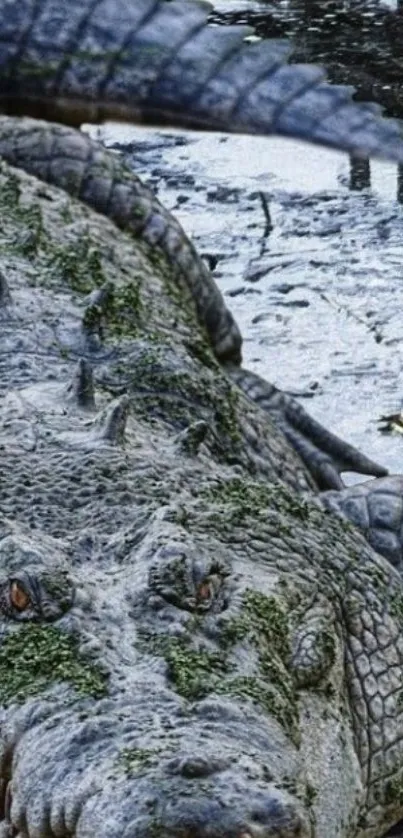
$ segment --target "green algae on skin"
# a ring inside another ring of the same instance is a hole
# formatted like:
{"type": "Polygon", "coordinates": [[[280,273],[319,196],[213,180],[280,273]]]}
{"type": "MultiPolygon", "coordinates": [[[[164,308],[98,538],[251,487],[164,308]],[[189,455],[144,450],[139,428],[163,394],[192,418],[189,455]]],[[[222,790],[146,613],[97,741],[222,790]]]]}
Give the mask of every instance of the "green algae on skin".
{"type": "Polygon", "coordinates": [[[140,358],[136,364],[136,377],[140,380],[145,392],[142,399],[143,411],[156,413],[163,419],[167,417],[174,419],[183,428],[195,422],[195,409],[199,408],[197,418],[206,419],[215,431],[218,446],[224,455],[235,457],[234,447],[241,445],[241,437],[236,410],[238,402],[236,391],[223,378],[221,392],[217,392],[217,380],[210,379],[210,374],[203,376],[202,369],[197,375],[197,381],[195,381],[193,370],[189,371],[170,369],[165,363],[160,350],[140,358]]]}
{"type": "Polygon", "coordinates": [[[122,767],[127,776],[131,777],[141,772],[142,768],[148,768],[154,763],[155,763],[159,755],[164,750],[159,748],[149,749],[134,747],[121,749],[117,761],[118,765],[122,767]]]}
{"type": "MultiPolygon", "coordinates": [[[[0,188],[0,203],[11,215],[18,209],[21,195],[21,186],[19,178],[13,173],[6,170],[6,177],[2,182],[0,188]]],[[[3,174],[3,166],[1,166],[0,173],[3,174]]]]}
{"type": "Polygon", "coordinates": [[[397,591],[391,595],[390,600],[390,613],[394,618],[398,620],[400,625],[403,626],[403,594],[397,591]]]}
{"type": "Polygon", "coordinates": [[[251,700],[259,705],[282,725],[297,742],[298,738],[298,717],[295,685],[288,665],[290,654],[288,619],[287,612],[275,598],[247,589],[244,594],[239,614],[221,623],[220,650],[208,650],[204,648],[195,648],[192,638],[198,625],[193,618],[188,624],[189,634],[179,638],[162,635],[148,635],[144,642],[144,650],[162,656],[167,664],[167,674],[176,692],[189,701],[201,700],[211,693],[232,695],[242,700],[251,700]],[[237,674],[236,663],[232,658],[233,649],[242,642],[252,647],[256,655],[255,673],[247,676],[237,674]]]}
{"type": "Polygon", "coordinates": [[[237,517],[256,516],[262,511],[272,508],[303,521],[309,521],[312,514],[318,514],[317,510],[313,507],[280,484],[272,485],[237,477],[228,480],[217,482],[201,492],[200,496],[212,503],[234,508],[234,513],[237,517]]]}
{"type": "Polygon", "coordinates": [[[168,675],[174,683],[176,691],[183,697],[189,700],[197,700],[206,697],[210,692],[214,691],[221,677],[226,673],[228,667],[223,653],[203,650],[197,650],[191,647],[190,641],[176,638],[164,638],[162,653],[168,666],[168,675]]]}
{"type": "Polygon", "coordinates": [[[75,241],[68,245],[48,243],[46,250],[46,265],[45,276],[47,281],[51,279],[60,283],[79,293],[88,294],[93,290],[105,284],[106,279],[103,271],[100,252],[86,232],[76,237],[75,241]]]}
{"type": "Polygon", "coordinates": [[[284,702],[276,689],[270,683],[266,683],[263,679],[256,676],[240,676],[217,684],[216,692],[227,695],[232,695],[241,699],[245,699],[250,700],[257,704],[271,716],[275,718],[290,734],[294,740],[297,740],[296,726],[296,716],[293,707],[288,702],[284,702]]]}
{"type": "Polygon", "coordinates": [[[78,693],[98,698],[107,694],[106,676],[80,654],[77,643],[74,639],[51,626],[40,626],[32,624],[26,624],[9,634],[0,645],[0,704],[7,705],[13,702],[24,702],[27,697],[40,693],[55,682],[66,681],[71,684],[78,693]]]}
{"type": "Polygon", "coordinates": [[[24,205],[20,203],[21,193],[21,186],[18,177],[10,172],[2,181],[0,187],[0,206],[8,216],[17,223],[18,230],[15,234],[10,244],[11,251],[20,256],[27,258],[35,257],[44,240],[44,229],[41,208],[36,204],[24,205]]]}
{"type": "Polygon", "coordinates": [[[207,334],[204,336],[196,333],[192,336],[192,340],[184,340],[184,345],[188,352],[193,358],[212,370],[217,374],[222,375],[222,368],[219,363],[214,354],[207,334]]]}
{"type": "Polygon", "coordinates": [[[400,771],[397,776],[388,780],[384,789],[380,794],[381,799],[384,798],[386,805],[392,805],[396,806],[398,804],[400,808],[403,804],[403,771],[400,771]]]}
{"type": "Polygon", "coordinates": [[[200,332],[208,345],[209,341],[207,333],[197,318],[195,302],[191,294],[184,281],[181,282],[169,262],[166,254],[160,247],[153,247],[145,241],[142,241],[144,252],[150,262],[157,270],[164,284],[164,287],[167,294],[181,313],[181,319],[183,323],[187,323],[193,331],[196,323],[198,334],[200,332]]]}
{"type": "Polygon", "coordinates": [[[64,569],[58,569],[53,567],[49,569],[42,570],[40,576],[42,585],[51,598],[57,601],[58,606],[62,612],[66,611],[71,607],[72,601],[72,597],[73,585],[70,579],[68,571],[64,569]]]}
{"type": "Polygon", "coordinates": [[[298,718],[295,685],[289,665],[291,654],[290,646],[288,612],[276,597],[266,595],[258,591],[248,589],[244,592],[242,605],[238,616],[234,617],[223,623],[221,639],[224,648],[230,649],[241,642],[248,642],[257,653],[259,671],[256,676],[238,677],[220,685],[220,692],[230,692],[250,698],[258,703],[272,715],[296,738],[298,727],[298,718]]]}
{"type": "Polygon", "coordinates": [[[138,275],[136,279],[128,281],[123,285],[118,287],[114,286],[112,299],[105,314],[105,319],[107,331],[107,335],[119,338],[130,337],[137,337],[140,326],[140,316],[143,310],[143,307],[140,294],[141,279],[138,275]]]}

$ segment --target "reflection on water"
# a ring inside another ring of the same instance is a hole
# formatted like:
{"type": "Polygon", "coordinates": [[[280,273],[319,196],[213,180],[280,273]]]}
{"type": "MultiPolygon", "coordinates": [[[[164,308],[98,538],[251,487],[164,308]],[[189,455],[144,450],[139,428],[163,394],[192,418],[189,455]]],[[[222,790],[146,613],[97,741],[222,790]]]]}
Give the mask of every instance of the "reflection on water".
{"type": "MultiPolygon", "coordinates": [[[[349,188],[353,191],[362,191],[370,188],[374,186],[376,190],[376,178],[371,177],[375,165],[368,160],[363,160],[350,158],[350,169],[349,188]]],[[[395,172],[396,186],[394,191],[393,183],[388,182],[387,190],[389,194],[389,197],[393,197],[394,192],[398,203],[403,204],[403,165],[396,166],[395,172]]],[[[393,182],[394,177],[390,178],[393,182]]]]}
{"type": "MultiPolygon", "coordinates": [[[[354,0],[283,0],[279,2],[254,2],[250,0],[217,0],[211,20],[218,23],[246,23],[251,25],[259,36],[266,38],[287,37],[293,41],[293,60],[322,63],[328,71],[330,79],[339,83],[349,83],[355,87],[358,99],[377,102],[390,114],[403,120],[403,0],[391,0],[385,2],[354,0]]],[[[349,187],[357,191],[370,188],[373,184],[371,174],[373,167],[368,162],[351,159],[349,187]]],[[[396,173],[396,187],[393,191],[399,203],[403,202],[403,168],[399,167],[396,173]]]]}

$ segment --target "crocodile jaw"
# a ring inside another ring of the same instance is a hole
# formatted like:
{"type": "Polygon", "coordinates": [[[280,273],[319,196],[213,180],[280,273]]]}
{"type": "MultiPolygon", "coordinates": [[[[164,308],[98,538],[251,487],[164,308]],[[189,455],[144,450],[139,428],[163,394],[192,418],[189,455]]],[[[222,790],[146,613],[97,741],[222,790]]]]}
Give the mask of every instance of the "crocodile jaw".
{"type": "Polygon", "coordinates": [[[60,690],[57,711],[45,700],[34,701],[22,709],[10,709],[2,724],[1,793],[1,837],[17,835],[40,838],[51,835],[74,835],[78,838],[114,838],[122,835],[139,838],[152,838],[158,826],[158,835],[175,838],[308,838],[316,836],[311,816],[294,794],[305,788],[303,773],[296,768],[296,751],[278,724],[269,719],[263,721],[253,709],[237,707],[227,700],[210,698],[190,712],[165,689],[151,695],[146,685],[138,684],[138,695],[133,699],[105,699],[90,707],[87,702],[71,702],[60,690]],[[138,737],[139,725],[148,718],[148,747],[135,747],[144,737],[138,737]],[[287,777],[291,789],[280,786],[280,776],[287,777]]]}

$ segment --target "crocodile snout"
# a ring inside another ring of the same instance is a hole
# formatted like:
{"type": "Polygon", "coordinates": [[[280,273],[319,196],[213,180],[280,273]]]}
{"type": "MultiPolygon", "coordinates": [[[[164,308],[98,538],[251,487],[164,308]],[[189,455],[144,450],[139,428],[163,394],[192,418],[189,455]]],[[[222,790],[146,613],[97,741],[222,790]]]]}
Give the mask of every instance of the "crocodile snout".
{"type": "Polygon", "coordinates": [[[252,707],[239,705],[226,697],[209,697],[193,708],[185,707],[172,693],[138,681],[133,693],[96,700],[71,698],[71,693],[61,692],[57,712],[44,699],[36,698],[24,708],[10,707],[2,722],[0,757],[0,838],[104,838],[313,838],[317,834],[308,797],[308,780],[297,759],[298,751],[278,722],[268,716],[262,717],[252,707]],[[161,708],[157,715],[153,708],[157,697],[161,708]]]}

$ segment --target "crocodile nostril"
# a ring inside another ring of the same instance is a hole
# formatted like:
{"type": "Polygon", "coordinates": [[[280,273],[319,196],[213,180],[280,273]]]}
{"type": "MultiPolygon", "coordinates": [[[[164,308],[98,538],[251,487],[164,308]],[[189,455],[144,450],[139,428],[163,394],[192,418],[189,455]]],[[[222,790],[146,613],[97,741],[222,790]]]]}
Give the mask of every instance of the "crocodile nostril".
{"type": "MultiPolygon", "coordinates": [[[[244,805],[234,806],[227,797],[224,783],[222,796],[218,792],[219,783],[216,784],[217,797],[201,798],[184,797],[168,801],[158,819],[158,825],[164,838],[308,838],[312,835],[310,826],[303,820],[292,800],[287,797],[283,797],[281,791],[276,789],[268,797],[257,794],[254,801],[245,796],[244,805]]],[[[149,822],[138,838],[149,838],[149,822]]]]}
{"type": "Polygon", "coordinates": [[[173,774],[179,774],[187,779],[200,778],[206,777],[217,772],[223,771],[229,766],[230,762],[228,759],[221,759],[214,756],[206,755],[198,756],[196,755],[191,757],[187,756],[180,756],[170,761],[167,765],[168,771],[173,774]]]}
{"type": "Polygon", "coordinates": [[[248,824],[249,830],[253,836],[261,835],[280,836],[286,838],[297,838],[306,834],[306,830],[300,815],[292,803],[284,801],[280,796],[274,795],[266,798],[251,810],[250,822],[248,824]]]}

